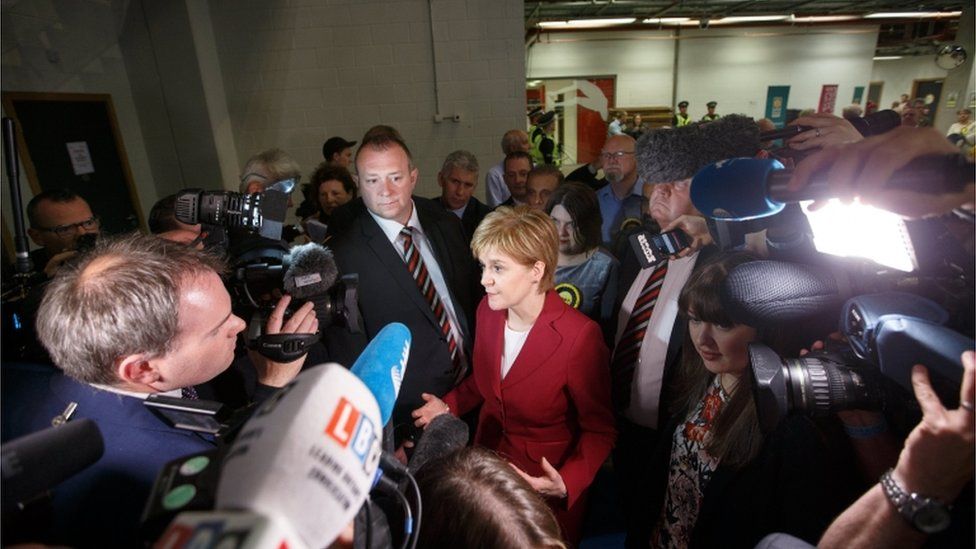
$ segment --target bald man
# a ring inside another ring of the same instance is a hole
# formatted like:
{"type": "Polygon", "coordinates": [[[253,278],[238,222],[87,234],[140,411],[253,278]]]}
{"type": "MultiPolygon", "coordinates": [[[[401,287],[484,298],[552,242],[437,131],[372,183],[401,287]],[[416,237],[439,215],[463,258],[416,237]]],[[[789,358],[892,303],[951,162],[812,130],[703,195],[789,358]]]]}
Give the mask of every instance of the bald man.
{"type": "Polygon", "coordinates": [[[627,219],[640,219],[641,213],[642,186],[638,184],[638,175],[634,153],[636,141],[628,135],[615,135],[605,142],[601,155],[604,174],[607,184],[597,191],[602,218],[601,234],[604,243],[609,247],[627,219]]]}
{"type": "MultiPolygon", "coordinates": [[[[488,170],[485,180],[488,206],[494,208],[506,201],[512,196],[504,179],[504,159],[488,170]]],[[[524,130],[513,129],[506,132],[501,141],[501,147],[505,156],[517,151],[528,153],[530,148],[529,136],[524,130]]]]}

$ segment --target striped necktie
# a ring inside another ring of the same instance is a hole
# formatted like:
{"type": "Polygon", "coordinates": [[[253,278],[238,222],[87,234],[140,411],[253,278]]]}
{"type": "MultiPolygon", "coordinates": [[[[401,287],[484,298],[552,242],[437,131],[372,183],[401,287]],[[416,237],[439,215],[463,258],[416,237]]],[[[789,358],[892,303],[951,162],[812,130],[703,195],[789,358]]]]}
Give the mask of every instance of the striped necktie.
{"type": "Polygon", "coordinates": [[[414,243],[411,227],[405,226],[400,233],[403,239],[403,255],[407,268],[412,275],[421,293],[426,300],[439,324],[442,335],[446,338],[456,382],[460,381],[466,373],[461,360],[461,355],[456,338],[452,330],[448,313],[438,294],[418,248],[414,243]]]}
{"type": "Polygon", "coordinates": [[[616,345],[611,366],[613,401],[617,407],[618,411],[623,411],[629,406],[631,387],[636,366],[639,360],[640,351],[647,327],[660,293],[667,270],[667,261],[658,265],[648,278],[635,303],[630,317],[620,339],[616,345]]]}

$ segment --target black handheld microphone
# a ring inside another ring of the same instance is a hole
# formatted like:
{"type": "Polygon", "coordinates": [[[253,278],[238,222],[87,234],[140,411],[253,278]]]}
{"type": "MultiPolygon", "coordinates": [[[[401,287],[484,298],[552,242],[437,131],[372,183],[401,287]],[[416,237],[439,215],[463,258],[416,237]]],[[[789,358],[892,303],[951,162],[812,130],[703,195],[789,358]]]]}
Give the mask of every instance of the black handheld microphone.
{"type": "MultiPolygon", "coordinates": [[[[847,119],[863,136],[867,137],[882,134],[899,126],[901,122],[900,116],[895,110],[881,110],[859,118],[847,119]]],[[[809,126],[800,126],[794,125],[760,133],[760,141],[770,141],[780,139],[788,139],[801,133],[815,129],[809,126]]]]}
{"type": "Polygon", "coordinates": [[[4,513],[15,510],[18,504],[26,502],[59,484],[98,461],[104,453],[104,442],[98,426],[91,419],[79,419],[15,439],[4,444],[0,456],[3,486],[2,495],[2,508],[4,513]]]}
{"type": "Polygon", "coordinates": [[[469,429],[465,422],[449,413],[445,413],[435,417],[426,427],[417,442],[416,447],[408,463],[408,470],[415,475],[420,469],[430,461],[447,455],[459,450],[467,445],[469,436],[469,429]]]}

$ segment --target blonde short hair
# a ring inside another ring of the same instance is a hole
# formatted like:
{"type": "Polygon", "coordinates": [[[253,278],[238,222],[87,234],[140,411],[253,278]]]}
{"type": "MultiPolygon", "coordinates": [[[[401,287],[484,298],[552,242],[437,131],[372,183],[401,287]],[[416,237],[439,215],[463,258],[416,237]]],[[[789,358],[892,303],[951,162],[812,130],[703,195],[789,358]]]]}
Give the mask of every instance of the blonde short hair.
{"type": "Polygon", "coordinates": [[[544,262],[545,268],[540,284],[540,291],[545,292],[554,287],[554,275],[557,264],[558,252],[558,236],[554,223],[548,215],[524,205],[513,207],[502,206],[487,215],[475,230],[471,243],[472,252],[477,258],[490,249],[506,254],[521,264],[531,266],[538,261],[544,262]]]}

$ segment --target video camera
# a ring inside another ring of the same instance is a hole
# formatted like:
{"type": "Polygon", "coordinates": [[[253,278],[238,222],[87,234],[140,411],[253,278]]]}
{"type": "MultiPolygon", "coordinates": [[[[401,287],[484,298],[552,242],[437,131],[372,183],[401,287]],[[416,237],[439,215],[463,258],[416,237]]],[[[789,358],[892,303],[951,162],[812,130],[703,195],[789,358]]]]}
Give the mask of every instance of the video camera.
{"type": "Polygon", "coordinates": [[[281,293],[287,291],[293,298],[285,316],[289,316],[308,301],[314,302],[320,329],[334,325],[346,326],[353,333],[362,332],[362,323],[358,313],[358,275],[353,274],[340,277],[330,250],[318,244],[305,244],[290,248],[280,240],[287,210],[289,196],[296,183],[293,178],[273,183],[264,192],[247,195],[230,191],[203,191],[199,189],[187,189],[177,193],[175,211],[177,220],[189,224],[202,224],[207,232],[226,230],[228,237],[219,251],[227,256],[232,271],[226,281],[236,314],[249,321],[244,340],[248,347],[275,361],[286,362],[294,360],[305,354],[310,346],[319,340],[321,334],[264,334],[264,327],[281,293]]]}
{"type": "Polygon", "coordinates": [[[848,341],[847,347],[813,352],[798,358],[783,358],[761,342],[748,345],[757,413],[763,432],[771,432],[783,416],[793,413],[827,417],[838,411],[854,409],[881,410],[892,404],[911,401],[911,367],[919,362],[928,368],[932,385],[942,402],[950,408],[957,404],[963,370],[958,357],[976,344],[974,340],[945,327],[949,314],[930,299],[901,292],[884,292],[858,296],[847,301],[842,308],[839,329],[848,341]]]}

